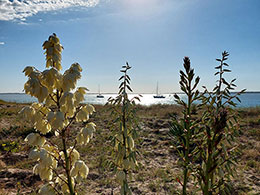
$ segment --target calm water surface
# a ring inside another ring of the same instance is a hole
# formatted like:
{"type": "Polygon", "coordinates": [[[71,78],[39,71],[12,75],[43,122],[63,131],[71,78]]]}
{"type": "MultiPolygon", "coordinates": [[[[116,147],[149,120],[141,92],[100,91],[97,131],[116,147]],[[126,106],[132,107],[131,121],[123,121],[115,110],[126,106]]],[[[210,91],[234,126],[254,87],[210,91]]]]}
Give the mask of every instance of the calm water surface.
{"type": "MultiPolygon", "coordinates": [[[[166,97],[162,99],[158,99],[154,98],[153,97],[154,94],[143,94],[140,98],[141,102],[139,103],[142,105],[165,104],[175,104],[173,94],[162,94],[166,97]]],[[[20,103],[24,103],[37,102],[36,98],[30,96],[22,93],[0,93],[0,99],[5,101],[12,102],[20,103]]],[[[245,93],[240,96],[241,102],[242,103],[238,103],[238,107],[253,107],[260,106],[260,92],[256,92],[258,93],[245,93]]],[[[85,96],[85,101],[86,103],[95,104],[102,104],[102,105],[106,103],[108,98],[111,97],[116,97],[116,94],[103,94],[105,98],[97,98],[96,95],[98,94],[89,94],[85,96]]],[[[179,94],[179,95],[182,99],[186,99],[184,94],[179,94]]],[[[135,96],[137,95],[129,95],[129,99],[135,96]]]]}

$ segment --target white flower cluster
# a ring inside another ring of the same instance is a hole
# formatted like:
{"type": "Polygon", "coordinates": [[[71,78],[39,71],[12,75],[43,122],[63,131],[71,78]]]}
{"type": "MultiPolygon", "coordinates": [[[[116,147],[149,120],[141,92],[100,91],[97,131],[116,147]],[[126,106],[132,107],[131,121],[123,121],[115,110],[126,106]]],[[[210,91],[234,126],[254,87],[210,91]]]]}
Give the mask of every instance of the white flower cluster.
{"type": "Polygon", "coordinates": [[[33,170],[34,174],[39,174],[39,175],[42,180],[46,180],[48,181],[52,180],[53,176],[53,170],[57,168],[57,165],[58,163],[56,159],[54,159],[58,157],[57,152],[55,158],[55,152],[51,151],[52,150],[51,147],[44,147],[46,148],[41,148],[39,151],[35,150],[35,149],[31,151],[29,157],[34,157],[34,160],[38,160],[40,162],[34,166],[33,170]],[[31,154],[32,153],[34,154],[31,154]]]}
{"type": "Polygon", "coordinates": [[[72,169],[71,172],[71,176],[75,178],[75,180],[79,183],[84,179],[86,178],[89,172],[89,169],[86,165],[82,160],[77,160],[79,161],[76,161],[75,165],[72,169]]]}
{"type": "MultiPolygon", "coordinates": [[[[29,66],[24,69],[25,76],[28,76],[28,81],[25,83],[24,88],[26,93],[37,98],[39,102],[45,102],[48,106],[53,104],[57,101],[57,97],[51,95],[55,89],[56,90],[63,91],[66,95],[71,96],[65,93],[73,89],[75,89],[77,81],[81,78],[82,69],[78,63],[71,64],[71,67],[62,74],[59,72],[61,69],[61,53],[63,48],[60,43],[56,35],[52,35],[43,45],[43,49],[45,49],[46,59],[46,67],[49,68],[42,72],[39,71],[33,67],[29,66]]],[[[81,88],[80,93],[86,90],[86,88],[81,88]]],[[[78,100],[76,102],[80,103],[78,100]]]]}
{"type": "MultiPolygon", "coordinates": [[[[89,117],[95,110],[93,106],[89,105],[80,106],[80,110],[73,109],[73,113],[70,113],[71,109],[81,101],[85,92],[86,91],[81,88],[74,93],[65,93],[61,100],[61,112],[54,112],[43,105],[38,103],[33,103],[31,106],[23,108],[20,113],[25,117],[31,120],[35,128],[38,133],[30,133],[25,139],[30,145],[34,147],[29,154],[29,158],[39,162],[34,166],[33,171],[35,174],[39,174],[40,178],[49,182],[50,183],[43,186],[42,187],[39,193],[44,194],[48,189],[54,189],[50,187],[57,183],[61,188],[61,189],[65,194],[70,191],[66,182],[66,176],[62,174],[57,176],[54,184],[49,184],[53,181],[54,175],[53,171],[57,168],[59,159],[62,159],[64,163],[65,161],[64,153],[59,151],[57,146],[51,146],[47,144],[46,139],[43,135],[52,130],[56,131],[56,136],[68,123],[69,118],[75,115],[75,119],[78,121],[87,121],[89,117]]],[[[87,177],[89,170],[86,164],[80,160],[80,153],[74,148],[70,148],[66,150],[69,156],[71,167],[71,172],[72,182],[77,181],[78,184],[87,177]]],[[[96,125],[92,122],[85,124],[85,127],[80,130],[76,138],[78,144],[84,145],[88,143],[94,134],[96,125]]],[[[48,193],[51,194],[55,192],[52,190],[48,193]]]]}
{"type": "Polygon", "coordinates": [[[36,131],[35,133],[31,133],[24,139],[33,147],[29,154],[29,158],[38,162],[33,168],[33,172],[39,175],[41,179],[48,183],[41,187],[38,194],[55,194],[56,187],[61,190],[63,194],[67,194],[74,190],[75,184],[80,182],[87,177],[89,170],[86,164],[80,158],[80,154],[75,148],[76,144],[87,144],[93,136],[95,129],[95,124],[91,122],[87,123],[89,117],[95,110],[93,106],[88,104],[82,104],[87,88],[81,87],[77,88],[74,93],[70,91],[76,88],[77,79],[80,79],[82,70],[78,63],[71,64],[71,67],[62,74],[59,72],[61,69],[61,54],[63,47],[54,33],[43,45],[43,49],[45,49],[46,59],[46,68],[50,68],[41,72],[32,67],[26,67],[24,70],[25,75],[28,76],[28,81],[25,83],[24,88],[26,93],[37,98],[39,103],[34,103],[30,106],[24,107],[19,114],[30,120],[36,131]],[[74,147],[70,147],[66,146],[67,132],[70,126],[74,121],[79,122],[84,122],[85,126],[79,131],[75,141],[74,147]],[[54,132],[56,136],[61,139],[63,144],[62,149],[50,142],[46,141],[45,135],[50,131],[54,132]],[[57,171],[58,166],[62,166],[66,174],[57,171]]]}
{"type": "Polygon", "coordinates": [[[51,35],[48,40],[43,43],[43,49],[45,49],[46,59],[46,68],[53,67],[55,67],[58,71],[62,69],[61,64],[61,53],[63,48],[61,44],[60,43],[59,38],[54,34],[55,35],[51,35]]]}
{"type": "MultiPolygon", "coordinates": [[[[53,91],[56,90],[63,91],[65,96],[66,95],[69,99],[70,93],[68,92],[76,87],[76,85],[77,81],[81,78],[81,74],[82,70],[79,64],[75,63],[71,65],[71,67],[62,74],[55,68],[48,69],[42,72],[39,71],[34,68],[29,66],[25,68],[23,72],[24,72],[27,77],[28,75],[28,80],[25,84],[24,86],[25,92],[26,93],[37,98],[40,103],[45,101],[45,102],[49,107],[49,105],[53,105],[57,101],[57,97],[53,96],[53,91]]],[[[82,93],[88,89],[85,88],[80,88],[80,93],[82,93]]],[[[77,104],[80,101],[76,101],[77,104]]]]}
{"type": "Polygon", "coordinates": [[[81,129],[79,134],[77,136],[77,142],[82,145],[84,145],[88,143],[93,136],[93,134],[95,131],[95,126],[96,126],[95,124],[91,122],[92,123],[89,123],[86,125],[87,126],[81,129]]]}
{"type": "MultiPolygon", "coordinates": [[[[80,105],[81,101],[84,100],[84,95],[86,92],[86,88],[78,88],[75,93],[67,92],[62,95],[60,99],[60,111],[54,111],[45,105],[47,104],[33,103],[31,106],[25,107],[19,113],[24,116],[26,119],[30,119],[36,130],[42,134],[46,134],[52,130],[57,132],[61,130],[69,124],[69,120],[74,116],[77,122],[84,122],[88,121],[89,117],[95,110],[93,106],[88,104],[84,105],[80,105]]],[[[90,129],[88,132],[92,131],[93,133],[95,130],[95,123],[88,123],[85,128],[90,129]]],[[[93,136],[88,136],[84,132],[83,140],[88,140],[93,136]]],[[[82,142],[82,138],[81,140],[80,142],[82,142]]]]}

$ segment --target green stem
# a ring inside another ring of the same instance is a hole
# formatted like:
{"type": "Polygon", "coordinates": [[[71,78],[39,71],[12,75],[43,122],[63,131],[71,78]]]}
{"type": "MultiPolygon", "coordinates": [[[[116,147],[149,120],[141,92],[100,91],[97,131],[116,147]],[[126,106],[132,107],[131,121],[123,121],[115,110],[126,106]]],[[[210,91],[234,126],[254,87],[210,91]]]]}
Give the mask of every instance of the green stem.
{"type": "Polygon", "coordinates": [[[217,93],[217,111],[218,113],[218,109],[221,107],[222,101],[221,89],[222,85],[223,72],[223,68],[224,56],[222,56],[222,58],[220,66],[219,82],[217,93]]]}
{"type": "Polygon", "coordinates": [[[202,191],[203,191],[203,195],[211,195],[212,193],[212,186],[211,188],[212,184],[213,180],[212,181],[213,177],[213,173],[211,172],[210,174],[210,170],[212,166],[213,161],[212,156],[213,158],[212,153],[212,151],[214,146],[213,145],[214,141],[212,141],[209,137],[208,139],[208,148],[207,150],[208,154],[206,158],[206,170],[204,174],[205,174],[205,178],[204,187],[202,191]]]}
{"type": "Polygon", "coordinates": [[[183,189],[182,194],[185,195],[187,194],[187,186],[188,174],[188,170],[186,167],[184,170],[184,174],[183,172],[184,176],[183,189]]]}
{"type": "Polygon", "coordinates": [[[187,193],[188,174],[188,168],[190,160],[189,158],[190,148],[190,140],[191,136],[190,123],[191,105],[192,101],[192,97],[191,92],[192,94],[191,85],[191,80],[189,80],[187,88],[188,94],[188,102],[185,119],[185,129],[187,130],[186,134],[185,155],[185,166],[183,172],[184,177],[183,186],[183,195],[186,195],[187,193]]]}
{"type": "MultiPolygon", "coordinates": [[[[69,188],[70,194],[71,195],[75,195],[74,186],[73,188],[72,180],[70,174],[70,161],[67,151],[66,141],[65,136],[66,138],[65,132],[67,128],[64,128],[61,133],[62,142],[63,146],[63,150],[65,161],[65,170],[67,177],[68,184],[67,182],[67,184],[69,188]]],[[[56,94],[57,100],[57,107],[59,112],[60,110],[60,105],[59,101],[61,96],[61,92],[59,95],[59,91],[58,89],[56,94]]]]}
{"type": "Polygon", "coordinates": [[[75,192],[73,187],[72,180],[70,174],[70,162],[67,151],[65,137],[65,131],[62,131],[62,139],[63,149],[65,161],[65,169],[68,181],[68,185],[69,189],[71,195],[75,195],[75,192]]]}
{"type": "MultiPolygon", "coordinates": [[[[123,159],[127,159],[126,152],[127,148],[126,147],[126,138],[127,134],[126,117],[126,108],[125,110],[126,104],[126,71],[124,77],[124,82],[123,89],[124,87],[123,93],[123,97],[122,114],[122,119],[123,133],[122,131],[123,135],[123,143],[125,151],[125,153],[123,159]]],[[[127,184],[127,175],[128,173],[126,169],[123,169],[123,170],[125,174],[125,180],[123,182],[123,186],[122,184],[121,188],[124,188],[124,195],[128,194],[127,193],[125,190],[124,186],[127,184]]]]}

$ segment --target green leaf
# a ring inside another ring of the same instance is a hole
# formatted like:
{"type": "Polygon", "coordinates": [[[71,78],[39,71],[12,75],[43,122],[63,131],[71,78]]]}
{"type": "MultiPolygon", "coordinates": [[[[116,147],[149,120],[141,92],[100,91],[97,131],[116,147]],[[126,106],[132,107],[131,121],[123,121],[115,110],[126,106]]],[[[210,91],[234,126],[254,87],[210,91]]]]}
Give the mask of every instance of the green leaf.
{"type": "Polygon", "coordinates": [[[125,77],[123,76],[122,75],[119,79],[119,81],[125,77]]]}
{"type": "Polygon", "coordinates": [[[121,94],[123,92],[124,88],[120,88],[119,92],[117,93],[121,94]]]}
{"type": "Polygon", "coordinates": [[[133,92],[129,85],[126,85],[127,88],[132,92],[133,92]]]}
{"type": "Polygon", "coordinates": [[[176,94],[174,94],[174,98],[179,100],[181,98],[176,94]]]}
{"type": "Polygon", "coordinates": [[[127,75],[126,74],[127,79],[131,80],[129,76],[127,75]]]}
{"type": "Polygon", "coordinates": [[[223,65],[228,66],[230,66],[228,64],[224,62],[223,65]]]}
{"type": "Polygon", "coordinates": [[[231,70],[227,69],[223,69],[224,72],[231,72],[231,70]]]}
{"type": "Polygon", "coordinates": [[[221,80],[224,84],[229,86],[229,84],[223,77],[221,80]]]}
{"type": "Polygon", "coordinates": [[[236,97],[236,98],[241,104],[241,101],[239,97],[236,97]]]}
{"type": "Polygon", "coordinates": [[[119,87],[120,89],[124,84],[124,82],[122,82],[119,87]]]}
{"type": "Polygon", "coordinates": [[[136,97],[133,98],[137,100],[140,102],[140,98],[136,96],[136,97]]]}

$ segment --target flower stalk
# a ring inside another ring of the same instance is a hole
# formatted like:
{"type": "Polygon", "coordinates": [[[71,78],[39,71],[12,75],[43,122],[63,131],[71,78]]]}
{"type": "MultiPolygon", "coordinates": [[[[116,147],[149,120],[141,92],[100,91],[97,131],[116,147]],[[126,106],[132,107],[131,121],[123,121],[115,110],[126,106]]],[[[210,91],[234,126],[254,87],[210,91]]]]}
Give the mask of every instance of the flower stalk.
{"type": "Polygon", "coordinates": [[[61,63],[61,53],[63,48],[56,34],[52,34],[49,38],[43,45],[46,56],[46,70],[41,72],[34,67],[25,67],[24,72],[28,79],[24,86],[25,93],[37,98],[38,102],[22,109],[21,113],[26,119],[31,121],[34,127],[35,132],[28,135],[25,139],[33,148],[28,156],[39,163],[34,166],[33,172],[40,175],[40,178],[47,183],[39,189],[39,194],[56,194],[57,190],[61,192],[57,194],[66,194],[75,195],[77,192],[77,184],[81,183],[88,176],[88,166],[80,159],[80,155],[76,148],[79,145],[84,145],[88,143],[93,136],[95,129],[95,124],[88,121],[89,117],[95,110],[93,106],[88,104],[83,104],[84,99],[87,89],[83,87],[76,88],[76,83],[81,77],[82,70],[79,64],[75,63],[67,70],[63,74],[60,72],[62,68],[61,63]],[[80,122],[85,125],[79,132],[75,138],[74,146],[69,140],[71,126],[73,122],[80,122]],[[47,139],[45,135],[51,132],[62,142],[62,147],[59,147],[50,140],[47,139]],[[73,89],[75,92],[71,92],[73,89]]]}
{"type": "Polygon", "coordinates": [[[195,113],[191,112],[192,108],[194,109],[198,109],[198,106],[194,103],[199,97],[199,93],[196,88],[199,82],[200,78],[197,76],[194,82],[194,75],[195,77],[194,71],[191,67],[189,58],[185,56],[183,65],[186,72],[180,71],[180,87],[187,97],[187,101],[186,102],[180,99],[180,97],[176,94],[174,95],[176,103],[183,107],[183,118],[179,121],[176,119],[173,120],[170,129],[170,135],[173,139],[174,144],[176,144],[183,171],[183,182],[179,182],[182,186],[182,194],[185,195],[187,194],[187,186],[192,169],[192,157],[194,153],[194,144],[193,140],[195,135],[195,130],[197,122],[194,118],[195,113]]]}

